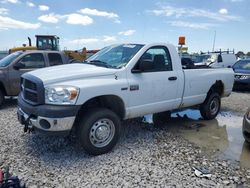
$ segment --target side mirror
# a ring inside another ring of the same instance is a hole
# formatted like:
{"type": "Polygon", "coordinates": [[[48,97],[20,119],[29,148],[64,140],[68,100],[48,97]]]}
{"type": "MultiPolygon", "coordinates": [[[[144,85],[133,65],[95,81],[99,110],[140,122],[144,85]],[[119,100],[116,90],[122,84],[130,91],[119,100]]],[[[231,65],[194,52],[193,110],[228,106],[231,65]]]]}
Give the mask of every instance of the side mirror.
{"type": "Polygon", "coordinates": [[[136,69],[134,69],[130,72],[134,73],[137,73],[146,72],[154,69],[154,65],[152,60],[146,59],[144,60],[139,60],[138,64],[138,68],[136,69]]]}
{"type": "Polygon", "coordinates": [[[217,59],[218,63],[222,63],[223,62],[222,57],[220,54],[218,57],[218,61],[217,59]]]}
{"type": "Polygon", "coordinates": [[[143,72],[146,72],[154,69],[154,65],[152,60],[146,59],[141,61],[140,61],[139,65],[139,69],[143,72]]]}
{"type": "Polygon", "coordinates": [[[13,65],[13,67],[15,70],[19,70],[20,69],[25,68],[25,65],[21,63],[15,63],[17,64],[13,65]]]}

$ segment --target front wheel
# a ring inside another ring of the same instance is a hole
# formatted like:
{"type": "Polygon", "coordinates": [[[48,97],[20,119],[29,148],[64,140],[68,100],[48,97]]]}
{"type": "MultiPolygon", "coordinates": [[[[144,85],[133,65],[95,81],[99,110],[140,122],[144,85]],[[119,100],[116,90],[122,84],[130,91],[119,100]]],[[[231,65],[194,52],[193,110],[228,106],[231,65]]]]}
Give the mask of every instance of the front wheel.
{"type": "Polygon", "coordinates": [[[200,107],[200,112],[202,116],[205,120],[210,120],[215,118],[219,112],[220,111],[221,103],[221,98],[219,94],[217,93],[214,93],[210,94],[208,98],[205,101],[200,107]]]}
{"type": "Polygon", "coordinates": [[[116,144],[118,140],[120,135],[121,123],[119,117],[112,111],[108,109],[102,108],[97,108],[91,110],[85,114],[81,121],[79,125],[78,133],[80,143],[87,152],[92,155],[98,155],[106,153],[112,150],[112,149],[116,144]]]}

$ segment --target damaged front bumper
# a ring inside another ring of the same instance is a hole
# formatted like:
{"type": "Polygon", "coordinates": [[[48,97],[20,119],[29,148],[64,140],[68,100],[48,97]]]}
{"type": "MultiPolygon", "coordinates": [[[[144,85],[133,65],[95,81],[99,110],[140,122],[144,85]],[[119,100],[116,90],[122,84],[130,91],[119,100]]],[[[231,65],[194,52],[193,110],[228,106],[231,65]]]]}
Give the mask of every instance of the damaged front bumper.
{"type": "Polygon", "coordinates": [[[74,124],[76,116],[80,107],[81,106],[71,106],[47,105],[43,105],[33,106],[27,103],[20,97],[18,99],[18,105],[17,114],[19,122],[24,125],[24,130],[27,131],[33,130],[33,129],[46,134],[57,135],[66,135],[70,133],[74,124]]]}

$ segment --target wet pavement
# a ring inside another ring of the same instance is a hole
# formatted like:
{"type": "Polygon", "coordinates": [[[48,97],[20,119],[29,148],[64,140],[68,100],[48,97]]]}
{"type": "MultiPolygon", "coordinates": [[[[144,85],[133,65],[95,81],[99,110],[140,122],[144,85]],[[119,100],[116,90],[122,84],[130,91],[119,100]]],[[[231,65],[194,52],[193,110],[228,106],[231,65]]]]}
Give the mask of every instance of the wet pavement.
{"type": "MultiPolygon", "coordinates": [[[[171,118],[164,127],[168,130],[180,135],[189,141],[203,148],[205,154],[222,159],[228,159],[237,162],[239,162],[241,166],[246,168],[250,168],[250,147],[245,142],[242,133],[242,125],[243,117],[239,114],[231,112],[222,112],[218,115],[216,119],[207,121],[202,119],[200,114],[198,110],[186,110],[181,112],[176,113],[172,113],[171,118]]],[[[149,116],[145,116],[145,121],[152,124],[152,115],[147,115],[149,116]]]]}

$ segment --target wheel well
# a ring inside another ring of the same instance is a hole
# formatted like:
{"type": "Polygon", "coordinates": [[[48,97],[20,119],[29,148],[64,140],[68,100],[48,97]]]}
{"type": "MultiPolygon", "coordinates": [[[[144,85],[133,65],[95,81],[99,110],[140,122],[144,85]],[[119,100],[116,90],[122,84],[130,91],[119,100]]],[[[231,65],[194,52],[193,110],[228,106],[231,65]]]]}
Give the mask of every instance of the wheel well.
{"type": "Polygon", "coordinates": [[[92,108],[96,108],[100,107],[101,108],[106,108],[111,110],[115,113],[121,118],[119,119],[123,119],[125,115],[125,107],[123,102],[121,98],[117,96],[113,95],[105,95],[101,96],[95,97],[91,99],[90,99],[82,105],[82,106],[78,113],[77,117],[78,117],[82,116],[79,114],[83,114],[86,110],[87,111],[92,108]]]}
{"type": "Polygon", "coordinates": [[[211,87],[209,91],[207,96],[208,96],[212,93],[218,93],[221,97],[223,95],[224,91],[224,85],[222,81],[221,80],[217,80],[211,87]]]}
{"type": "Polygon", "coordinates": [[[4,86],[2,82],[0,82],[0,90],[2,90],[5,96],[7,94],[4,86]]]}

